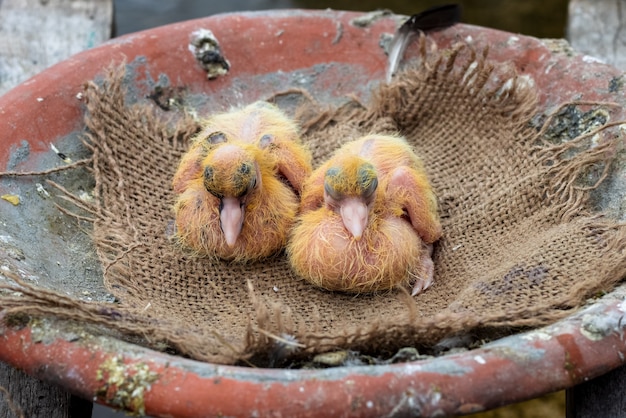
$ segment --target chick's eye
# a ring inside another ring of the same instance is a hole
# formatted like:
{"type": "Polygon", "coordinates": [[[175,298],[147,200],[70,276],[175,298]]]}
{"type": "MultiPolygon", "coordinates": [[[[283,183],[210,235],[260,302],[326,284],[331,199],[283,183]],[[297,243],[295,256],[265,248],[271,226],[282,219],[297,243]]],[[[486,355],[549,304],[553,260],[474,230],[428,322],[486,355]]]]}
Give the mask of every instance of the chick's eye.
{"type": "Polygon", "coordinates": [[[262,136],[259,141],[259,147],[263,149],[264,148],[266,148],[274,142],[274,136],[270,134],[266,134],[262,136]]]}
{"type": "Polygon", "coordinates": [[[364,198],[368,198],[372,197],[377,188],[378,184],[378,180],[375,176],[369,183],[364,185],[365,186],[363,190],[362,194],[364,198]]]}
{"type": "Polygon", "coordinates": [[[204,186],[208,192],[217,197],[222,199],[223,195],[217,188],[214,173],[214,169],[210,166],[206,166],[203,172],[203,182],[204,186]]]}
{"type": "Polygon", "coordinates": [[[249,193],[257,187],[257,178],[256,173],[253,173],[250,178],[247,188],[242,191],[242,196],[247,194],[249,193]]]}
{"type": "Polygon", "coordinates": [[[218,131],[219,132],[214,132],[208,135],[206,139],[206,141],[210,144],[215,144],[222,143],[227,141],[226,135],[222,132],[218,131]]]}
{"type": "Polygon", "coordinates": [[[206,166],[203,172],[203,177],[205,182],[210,181],[212,181],[214,176],[214,171],[212,167],[208,166],[206,166]]]}
{"type": "Polygon", "coordinates": [[[331,198],[336,201],[342,200],[341,199],[341,194],[336,191],[331,184],[329,184],[326,180],[324,183],[324,189],[326,194],[331,198]]]}
{"type": "Polygon", "coordinates": [[[327,170],[325,174],[326,178],[328,178],[332,179],[338,177],[341,172],[341,169],[337,167],[332,167],[328,169],[327,170]]]}
{"type": "Polygon", "coordinates": [[[357,179],[358,185],[360,190],[363,197],[368,198],[372,196],[376,190],[378,185],[378,181],[375,169],[371,164],[367,163],[358,169],[357,179]]]}
{"type": "Polygon", "coordinates": [[[232,194],[237,197],[243,197],[251,191],[254,187],[257,181],[256,176],[256,171],[254,167],[253,163],[245,162],[237,167],[231,178],[232,180],[232,194]]]}
{"type": "Polygon", "coordinates": [[[251,169],[250,165],[246,163],[245,163],[241,165],[239,169],[239,173],[243,175],[246,175],[250,173],[251,169]]]}

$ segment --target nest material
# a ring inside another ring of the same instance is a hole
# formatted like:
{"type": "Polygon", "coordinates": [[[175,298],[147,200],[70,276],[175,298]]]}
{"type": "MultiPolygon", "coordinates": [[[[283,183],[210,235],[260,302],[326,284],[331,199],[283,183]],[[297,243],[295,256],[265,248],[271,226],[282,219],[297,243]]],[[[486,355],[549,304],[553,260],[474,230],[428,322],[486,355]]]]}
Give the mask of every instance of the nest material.
{"type": "Polygon", "coordinates": [[[353,102],[325,111],[310,102],[299,112],[304,141],[312,148],[316,167],[340,145],[368,133],[399,133],[406,137],[424,161],[439,200],[444,236],[434,247],[435,284],[414,299],[400,290],[380,294],[355,296],[319,290],[294,276],[284,255],[256,264],[243,265],[197,258],[186,253],[171,240],[173,194],[170,184],[175,169],[198,125],[191,119],[181,118],[174,127],[156,113],[149,103],[127,106],[122,71],[111,71],[100,85],[92,83],[87,87],[88,109],[86,120],[96,186],[96,206],[89,208],[94,220],[94,241],[103,264],[105,285],[118,299],[119,305],[94,304],[26,289],[12,311],[46,313],[98,323],[163,344],[193,358],[220,363],[267,358],[276,342],[296,340],[300,353],[313,354],[344,347],[374,353],[389,353],[406,346],[432,346],[445,337],[461,333],[495,331],[498,336],[520,327],[535,327],[561,319],[597,292],[608,290],[626,274],[625,226],[589,212],[589,189],[580,186],[580,180],[590,167],[609,164],[611,143],[588,147],[588,134],[577,142],[555,143],[543,140],[545,131],[532,126],[531,119],[537,113],[535,91],[514,74],[494,76],[489,61],[465,46],[437,53],[423,60],[419,67],[403,73],[390,84],[381,86],[368,105],[353,102]]]}

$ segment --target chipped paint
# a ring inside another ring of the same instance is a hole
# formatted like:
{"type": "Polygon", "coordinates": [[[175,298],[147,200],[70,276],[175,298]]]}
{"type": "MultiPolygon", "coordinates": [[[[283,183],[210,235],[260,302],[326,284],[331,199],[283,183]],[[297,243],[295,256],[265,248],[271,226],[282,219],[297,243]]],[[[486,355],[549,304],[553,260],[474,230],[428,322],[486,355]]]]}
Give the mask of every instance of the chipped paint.
{"type": "Polygon", "coordinates": [[[455,360],[455,356],[450,356],[450,358],[442,357],[439,362],[427,362],[409,363],[403,364],[401,370],[403,374],[413,374],[421,372],[430,372],[437,373],[441,375],[452,376],[462,376],[472,372],[473,368],[455,360]]]}
{"type": "Polygon", "coordinates": [[[507,40],[507,45],[510,46],[514,46],[515,44],[519,42],[520,38],[517,36],[510,36],[507,40]]]}
{"type": "Polygon", "coordinates": [[[584,55],[582,58],[582,60],[586,63],[605,63],[605,61],[600,58],[588,55],[584,55]]]}
{"type": "Polygon", "coordinates": [[[114,356],[106,360],[101,364],[96,373],[96,378],[100,385],[96,393],[97,398],[103,400],[108,404],[114,407],[129,411],[137,415],[146,415],[145,407],[144,396],[154,382],[159,378],[158,374],[150,370],[150,367],[145,362],[129,363],[125,363],[121,356],[114,356]]]}
{"type": "MultiPolygon", "coordinates": [[[[350,23],[352,26],[360,28],[366,28],[371,26],[375,22],[380,19],[393,16],[398,16],[393,14],[388,10],[378,10],[376,11],[370,12],[357,17],[351,20],[350,23]]],[[[405,16],[403,20],[407,20],[405,16]]]]}
{"type": "Polygon", "coordinates": [[[601,340],[615,331],[615,318],[610,316],[593,314],[587,314],[583,316],[580,330],[581,334],[593,341],[597,341],[601,340]]]}
{"type": "Polygon", "coordinates": [[[568,57],[572,57],[576,53],[567,40],[563,39],[542,39],[538,40],[545,45],[553,54],[563,54],[568,57]]]}
{"type": "Polygon", "coordinates": [[[537,331],[532,331],[522,335],[521,338],[525,340],[530,340],[528,341],[536,340],[549,341],[552,337],[550,334],[540,330],[537,331]]]}
{"type": "Polygon", "coordinates": [[[9,152],[9,159],[7,165],[7,170],[10,171],[15,170],[15,168],[29,157],[30,153],[30,145],[28,141],[22,139],[19,146],[11,145],[9,152]]]}
{"type": "Polygon", "coordinates": [[[546,350],[543,348],[536,342],[522,343],[518,337],[507,337],[503,341],[499,340],[485,345],[484,348],[489,349],[492,354],[496,355],[500,358],[505,358],[521,366],[530,364],[541,361],[546,356],[546,350]],[[512,340],[507,339],[512,338],[512,340]]]}

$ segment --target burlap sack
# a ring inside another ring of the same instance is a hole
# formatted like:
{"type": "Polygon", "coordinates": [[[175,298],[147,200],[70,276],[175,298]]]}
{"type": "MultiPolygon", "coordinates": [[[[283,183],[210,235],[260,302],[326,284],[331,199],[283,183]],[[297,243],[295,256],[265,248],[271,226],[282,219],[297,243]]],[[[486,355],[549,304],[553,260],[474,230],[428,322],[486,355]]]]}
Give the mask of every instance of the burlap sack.
{"type": "Polygon", "coordinates": [[[92,167],[96,182],[96,206],[89,208],[95,218],[92,235],[104,268],[104,282],[120,303],[107,305],[65,300],[63,306],[37,290],[26,292],[19,305],[28,314],[30,305],[55,315],[103,324],[128,334],[142,335],[150,345],[162,344],[192,358],[221,363],[243,360],[269,365],[288,339],[300,345],[288,353],[306,355],[345,347],[384,356],[406,346],[429,348],[444,338],[466,332],[477,338],[503,335],[524,327],[535,327],[565,317],[596,292],[608,290],[626,274],[624,226],[590,212],[588,170],[610,164],[610,141],[591,148],[588,134],[564,143],[550,138],[550,118],[541,129],[530,122],[539,112],[532,86],[511,74],[495,74],[486,57],[478,57],[467,47],[434,53],[414,69],[401,74],[393,83],[381,87],[366,106],[353,102],[326,111],[305,100],[298,113],[304,140],[313,151],[316,166],[344,142],[371,132],[398,132],[405,136],[423,158],[439,200],[444,236],[435,246],[435,284],[414,299],[401,290],[378,294],[356,296],[319,290],[293,276],[284,255],[257,264],[243,265],[191,257],[171,239],[173,218],[171,180],[178,162],[199,124],[188,117],[180,117],[175,125],[147,100],[129,107],[121,71],[112,71],[99,83],[88,84],[87,140],[93,152],[92,167]]]}

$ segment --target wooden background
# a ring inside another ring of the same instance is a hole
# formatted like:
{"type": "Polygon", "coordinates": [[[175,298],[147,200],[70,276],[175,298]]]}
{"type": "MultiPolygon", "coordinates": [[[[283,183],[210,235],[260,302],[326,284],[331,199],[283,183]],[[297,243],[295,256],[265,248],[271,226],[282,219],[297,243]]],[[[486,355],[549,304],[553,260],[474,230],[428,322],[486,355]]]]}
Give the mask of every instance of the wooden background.
{"type": "MultiPolygon", "coordinates": [[[[43,70],[75,53],[98,45],[112,36],[113,20],[113,0],[0,0],[0,95],[43,70]]],[[[626,69],[626,0],[571,0],[569,7],[567,37],[573,47],[579,51],[602,59],[619,68],[626,69]]],[[[92,406],[91,401],[75,398],[59,387],[42,382],[0,362],[0,386],[6,389],[13,402],[21,408],[25,417],[59,418],[91,416],[92,406]]],[[[626,417],[626,369],[623,367],[567,391],[567,418],[606,417],[626,417]]],[[[14,416],[5,393],[0,392],[0,418],[14,416]]]]}

